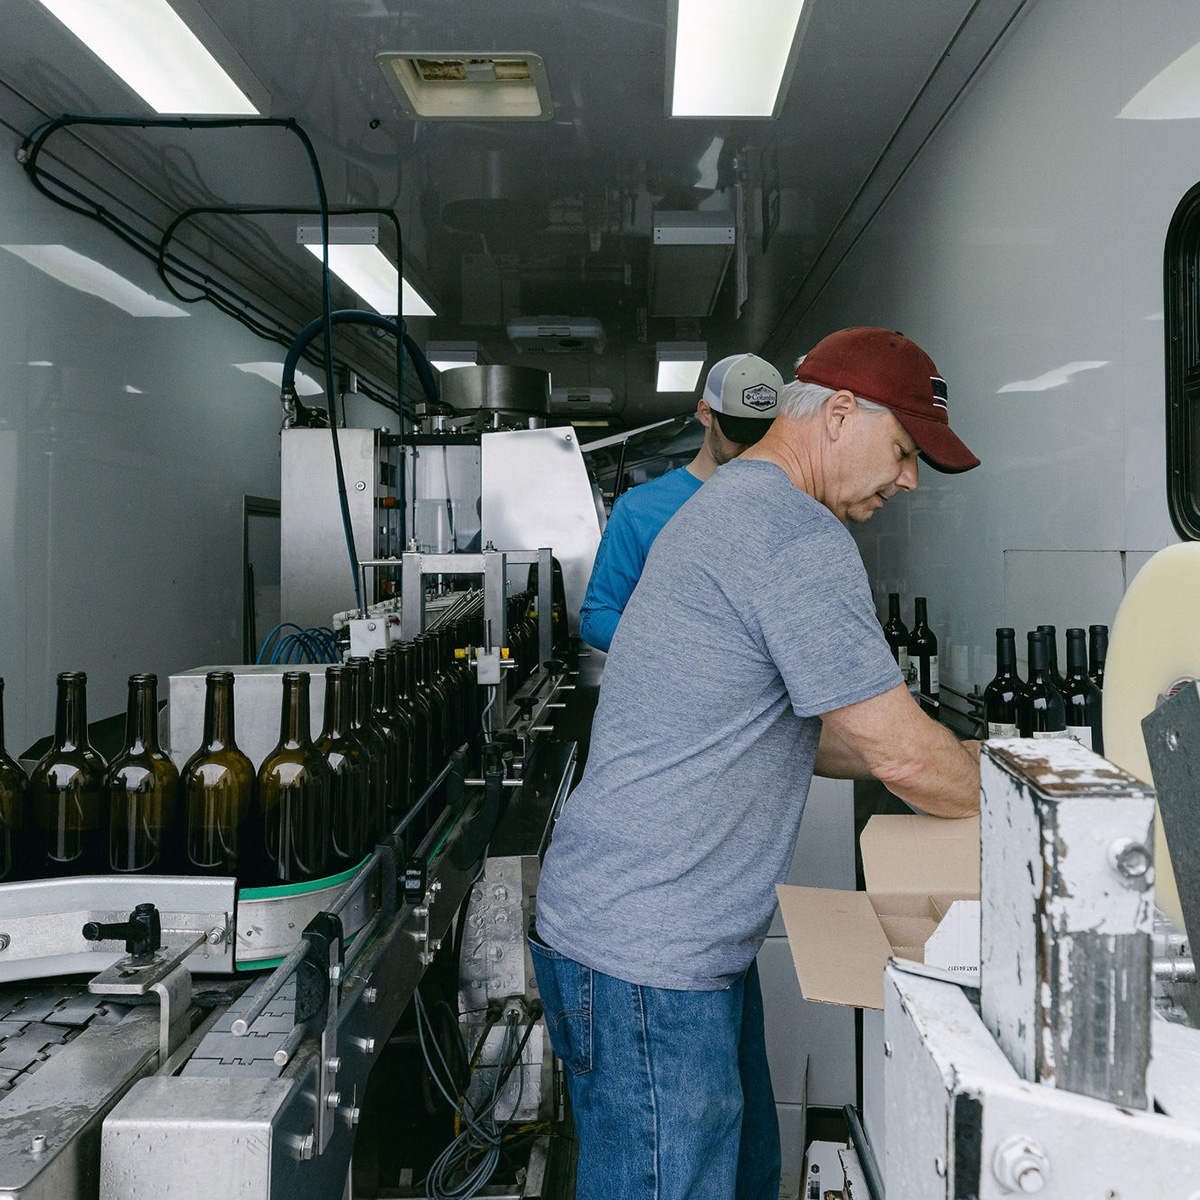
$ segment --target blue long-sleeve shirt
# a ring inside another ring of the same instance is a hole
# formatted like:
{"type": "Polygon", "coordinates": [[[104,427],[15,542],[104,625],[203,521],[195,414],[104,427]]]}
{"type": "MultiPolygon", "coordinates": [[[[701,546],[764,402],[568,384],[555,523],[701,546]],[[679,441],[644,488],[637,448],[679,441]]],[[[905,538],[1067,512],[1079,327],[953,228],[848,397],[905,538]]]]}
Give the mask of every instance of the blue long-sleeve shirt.
{"type": "Polygon", "coordinates": [[[598,548],[581,612],[581,638],[592,646],[607,652],[621,615],[638,582],[651,546],[660,531],[680,507],[703,485],[685,466],[674,470],[656,479],[640,485],[623,494],[615,503],[598,548]]]}

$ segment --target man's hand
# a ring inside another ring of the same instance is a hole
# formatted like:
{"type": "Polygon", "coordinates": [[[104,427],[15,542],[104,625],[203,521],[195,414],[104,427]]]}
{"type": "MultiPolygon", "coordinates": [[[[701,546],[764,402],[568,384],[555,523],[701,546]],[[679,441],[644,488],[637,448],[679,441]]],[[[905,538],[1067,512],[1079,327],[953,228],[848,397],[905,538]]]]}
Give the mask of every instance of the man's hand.
{"type": "Polygon", "coordinates": [[[822,715],[823,729],[815,766],[816,773],[839,777],[879,779],[896,795],[925,812],[941,817],[967,817],[979,812],[979,742],[960,743],[949,730],[924,714],[903,683],[894,688],[870,699],[822,715]]]}

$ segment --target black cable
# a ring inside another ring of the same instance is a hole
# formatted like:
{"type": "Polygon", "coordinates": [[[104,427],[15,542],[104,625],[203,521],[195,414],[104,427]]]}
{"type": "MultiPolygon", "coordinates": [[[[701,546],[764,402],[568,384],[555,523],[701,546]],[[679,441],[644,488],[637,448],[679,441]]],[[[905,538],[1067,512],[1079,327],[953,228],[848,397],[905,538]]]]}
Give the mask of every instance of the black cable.
{"type": "MultiPolygon", "coordinates": [[[[27,136],[17,155],[36,188],[49,198],[78,213],[96,219],[95,204],[89,208],[69,203],[52,195],[40,182],[36,168],[37,159],[47,139],[61,129],[78,125],[97,127],[207,129],[258,128],[282,128],[293,134],[303,146],[311,168],[317,193],[322,235],[322,307],[325,329],[325,364],[327,413],[334,455],[335,473],[344,534],[349,557],[354,591],[359,610],[365,613],[359,578],[358,557],[350,514],[344,471],[337,429],[333,366],[333,342],[332,301],[329,262],[329,234],[328,199],[318,158],[310,137],[293,118],[250,117],[228,118],[196,118],[186,117],[130,118],[66,116],[43,123],[27,136]]],[[[401,308],[401,285],[398,281],[397,314],[401,308]]]]}

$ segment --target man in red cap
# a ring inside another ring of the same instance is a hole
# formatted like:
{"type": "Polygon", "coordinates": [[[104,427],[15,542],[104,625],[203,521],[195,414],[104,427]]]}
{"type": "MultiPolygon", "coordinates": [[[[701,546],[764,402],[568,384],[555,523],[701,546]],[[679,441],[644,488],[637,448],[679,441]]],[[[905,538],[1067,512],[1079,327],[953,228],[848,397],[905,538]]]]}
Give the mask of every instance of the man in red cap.
{"type": "Polygon", "coordinates": [[[939,470],[965,471],[979,462],[949,428],[946,385],[926,353],[900,334],[861,327],[832,334],[811,350],[779,397],[779,414],[762,440],[727,465],[678,511],[659,535],[611,643],[585,774],[563,810],[543,865],[530,944],[552,1045],[565,1066],[580,1145],[578,1200],[776,1200],[780,1144],[763,1037],[762,1004],[754,963],[776,907],[775,884],[786,878],[812,774],[879,778],[896,794],[933,816],[964,817],[979,811],[978,743],[963,743],[921,710],[905,684],[880,629],[860,555],[843,523],[865,521],[895,495],[918,487],[918,456],[939,470]]]}

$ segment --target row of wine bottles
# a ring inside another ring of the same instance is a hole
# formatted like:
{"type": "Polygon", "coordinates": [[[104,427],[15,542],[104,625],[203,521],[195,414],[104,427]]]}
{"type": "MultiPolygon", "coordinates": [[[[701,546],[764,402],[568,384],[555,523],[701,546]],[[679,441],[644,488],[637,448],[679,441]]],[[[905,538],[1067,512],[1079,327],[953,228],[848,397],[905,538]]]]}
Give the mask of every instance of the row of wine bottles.
{"type": "MultiPolygon", "coordinates": [[[[125,746],[109,763],[88,743],[85,674],[59,674],[55,738],[28,778],[3,747],[3,683],[0,679],[0,881],[91,873],[193,873],[237,876],[243,885],[292,884],[331,875],[359,863],[383,831],[394,828],[460,744],[475,746],[482,712],[471,667],[453,651],[467,642],[468,630],[452,626],[325,670],[324,728],[314,743],[311,735],[308,672],[284,674],[279,742],[257,771],[235,743],[234,674],[220,671],[207,674],[203,742],[179,772],[158,742],[157,677],[144,674],[130,676],[125,746]]],[[[438,814],[424,811],[407,830],[414,846],[438,814]]]]}
{"type": "Polygon", "coordinates": [[[1066,673],[1060,675],[1057,657],[1057,635],[1054,626],[1043,625],[1028,633],[1028,678],[1023,682],[1016,673],[1015,631],[1007,626],[996,630],[997,673],[984,692],[984,709],[988,737],[1072,737],[1099,753],[1103,753],[1102,714],[1102,689],[1108,638],[1108,626],[1073,627],[1066,630],[1066,673]]]}
{"type": "Polygon", "coordinates": [[[911,632],[901,619],[899,593],[890,593],[888,597],[889,607],[888,619],[883,628],[884,634],[909,688],[925,712],[936,719],[940,713],[940,688],[937,638],[928,625],[927,597],[916,597],[914,601],[914,624],[911,632]]]}

